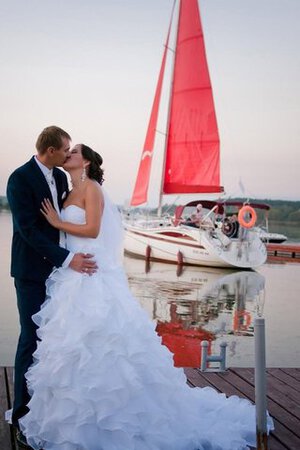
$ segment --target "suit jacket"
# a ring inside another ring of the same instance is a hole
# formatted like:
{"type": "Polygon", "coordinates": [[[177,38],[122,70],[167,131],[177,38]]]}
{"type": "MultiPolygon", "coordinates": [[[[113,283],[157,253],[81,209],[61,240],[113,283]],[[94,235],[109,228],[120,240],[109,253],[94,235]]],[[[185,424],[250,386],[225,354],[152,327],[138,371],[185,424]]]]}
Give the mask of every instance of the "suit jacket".
{"type": "MultiPolygon", "coordinates": [[[[48,197],[52,202],[52,197],[51,192],[45,177],[35,161],[34,156],[32,159],[14,171],[9,178],[7,188],[7,198],[12,212],[13,220],[13,233],[11,257],[11,276],[21,279],[43,281],[48,277],[54,266],[58,267],[62,265],[69,253],[66,249],[59,247],[59,231],[51,226],[44,217],[40,211],[42,200],[48,197]]],[[[62,208],[64,193],[68,194],[68,189],[67,176],[60,170],[54,167],[53,174],[57,188],[59,208],[62,208]]]]}

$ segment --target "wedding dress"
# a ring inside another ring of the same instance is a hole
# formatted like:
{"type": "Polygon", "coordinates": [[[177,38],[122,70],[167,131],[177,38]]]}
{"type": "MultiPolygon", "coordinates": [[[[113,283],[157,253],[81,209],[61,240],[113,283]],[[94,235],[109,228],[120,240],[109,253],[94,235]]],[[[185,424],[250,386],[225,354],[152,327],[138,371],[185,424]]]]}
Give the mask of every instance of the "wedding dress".
{"type": "MultiPolygon", "coordinates": [[[[47,297],[40,311],[33,318],[38,326],[39,340],[33,363],[26,375],[29,391],[32,397],[28,405],[29,411],[20,421],[20,427],[33,449],[57,450],[242,450],[255,445],[255,408],[246,400],[234,396],[227,398],[211,388],[190,388],[186,383],[186,378],[182,369],[174,368],[172,355],[155,332],[155,326],[130,292],[121,261],[122,238],[121,223],[115,208],[104,193],[105,204],[99,236],[95,239],[83,238],[67,235],[67,248],[74,252],[94,253],[99,267],[98,272],[92,276],[81,274],[67,268],[54,270],[47,281],[47,297]]],[[[63,212],[63,220],[80,224],[85,223],[85,210],[70,204],[63,212]]],[[[270,429],[273,422],[268,418],[270,429]]]]}

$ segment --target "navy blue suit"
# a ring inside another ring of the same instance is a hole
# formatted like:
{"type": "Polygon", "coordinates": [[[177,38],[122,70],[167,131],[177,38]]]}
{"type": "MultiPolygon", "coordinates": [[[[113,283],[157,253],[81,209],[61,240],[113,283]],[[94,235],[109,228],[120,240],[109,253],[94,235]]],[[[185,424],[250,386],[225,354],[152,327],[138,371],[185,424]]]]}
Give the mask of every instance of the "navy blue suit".
{"type": "MultiPolygon", "coordinates": [[[[30,317],[38,311],[45,298],[45,282],[54,266],[60,267],[70,252],[65,249],[59,247],[59,231],[51,226],[46,220],[40,211],[42,200],[48,197],[52,202],[52,197],[50,189],[44,175],[33,157],[30,161],[14,171],[9,178],[7,188],[7,198],[12,212],[13,222],[13,233],[11,259],[11,276],[14,277],[16,290],[21,329],[15,361],[15,395],[12,421],[18,427],[18,419],[28,412],[26,405],[30,399],[26,386],[26,381],[24,376],[32,362],[32,355],[36,348],[36,326],[30,317]]],[[[54,167],[53,174],[56,184],[58,196],[58,206],[62,208],[63,194],[68,195],[67,176],[60,170],[54,167]]]]}

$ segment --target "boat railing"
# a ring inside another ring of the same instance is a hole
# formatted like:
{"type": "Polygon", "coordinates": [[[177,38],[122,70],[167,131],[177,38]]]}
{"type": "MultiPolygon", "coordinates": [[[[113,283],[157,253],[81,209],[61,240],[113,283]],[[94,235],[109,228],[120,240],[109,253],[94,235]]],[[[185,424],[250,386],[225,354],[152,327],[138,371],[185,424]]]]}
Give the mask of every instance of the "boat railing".
{"type": "Polygon", "coordinates": [[[216,242],[218,242],[218,247],[226,251],[230,250],[232,244],[234,241],[240,250],[244,247],[249,247],[253,241],[257,240],[258,234],[257,230],[255,228],[249,229],[244,228],[240,227],[238,235],[235,237],[230,237],[225,234],[222,229],[222,224],[223,223],[219,222],[216,228],[212,229],[207,228],[208,233],[206,233],[206,236],[213,245],[216,245],[216,242]]]}
{"type": "Polygon", "coordinates": [[[128,214],[124,215],[123,220],[125,225],[136,226],[140,228],[154,228],[168,226],[172,226],[172,218],[170,215],[166,215],[161,217],[157,217],[148,215],[139,215],[141,214],[135,215],[128,214]]]}

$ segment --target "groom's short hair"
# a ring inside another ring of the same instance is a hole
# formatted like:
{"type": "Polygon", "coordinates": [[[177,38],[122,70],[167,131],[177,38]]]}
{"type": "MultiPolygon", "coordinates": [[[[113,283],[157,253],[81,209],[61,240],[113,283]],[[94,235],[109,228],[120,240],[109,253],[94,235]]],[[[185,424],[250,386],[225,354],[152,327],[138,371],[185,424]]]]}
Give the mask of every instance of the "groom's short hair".
{"type": "Polygon", "coordinates": [[[62,138],[65,138],[71,140],[70,136],[67,132],[60,128],[56,126],[49,126],[44,129],[40,134],[37,139],[36,148],[39,154],[44,154],[49,147],[53,147],[56,149],[62,148],[62,138]]]}

